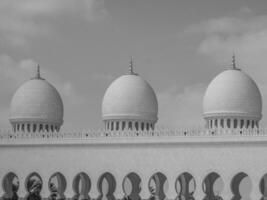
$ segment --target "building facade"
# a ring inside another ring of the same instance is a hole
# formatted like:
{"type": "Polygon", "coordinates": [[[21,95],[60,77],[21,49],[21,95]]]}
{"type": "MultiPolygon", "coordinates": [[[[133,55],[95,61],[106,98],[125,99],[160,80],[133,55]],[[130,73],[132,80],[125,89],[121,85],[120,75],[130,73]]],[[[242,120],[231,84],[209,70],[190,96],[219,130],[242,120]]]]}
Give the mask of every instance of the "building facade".
{"type": "Polygon", "coordinates": [[[169,199],[186,200],[200,199],[211,200],[229,199],[236,200],[242,200],[267,199],[267,130],[260,128],[259,122],[262,116],[262,101],[261,94],[255,82],[244,72],[236,67],[234,57],[231,67],[215,77],[206,90],[203,101],[203,114],[206,124],[200,129],[159,130],[155,125],[158,119],[158,104],[156,95],[152,87],[139,75],[135,73],[131,62],[128,74],[121,76],[112,83],[104,95],[102,106],[102,119],[104,123],[104,130],[73,132],[61,132],[60,128],[63,123],[63,103],[60,96],[55,87],[41,77],[39,66],[36,76],[22,85],[16,92],[11,102],[11,108],[10,121],[12,130],[0,133],[0,156],[1,160],[0,175],[2,182],[2,198],[10,200],[25,198],[29,200],[50,199],[66,199],[83,200],[87,199],[110,200],[120,199],[131,200],[149,199],[154,200],[165,200],[169,199]]]}

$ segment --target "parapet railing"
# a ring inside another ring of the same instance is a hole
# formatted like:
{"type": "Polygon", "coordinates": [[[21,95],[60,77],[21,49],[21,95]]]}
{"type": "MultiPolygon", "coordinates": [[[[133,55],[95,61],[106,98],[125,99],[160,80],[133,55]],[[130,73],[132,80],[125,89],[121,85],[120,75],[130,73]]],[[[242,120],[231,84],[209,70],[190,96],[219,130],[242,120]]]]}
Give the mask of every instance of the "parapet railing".
{"type": "Polygon", "coordinates": [[[194,128],[190,129],[179,129],[175,130],[171,129],[157,129],[148,131],[126,130],[122,131],[92,130],[74,131],[56,132],[45,132],[47,131],[39,132],[23,132],[25,131],[14,132],[10,130],[0,130],[0,139],[7,139],[11,140],[18,139],[44,139],[53,138],[58,139],[62,138],[71,139],[71,138],[76,139],[104,138],[115,137],[127,137],[131,138],[136,137],[162,137],[166,136],[181,137],[197,137],[212,136],[212,137],[221,136],[267,136],[267,128],[242,129],[209,129],[194,128]]]}

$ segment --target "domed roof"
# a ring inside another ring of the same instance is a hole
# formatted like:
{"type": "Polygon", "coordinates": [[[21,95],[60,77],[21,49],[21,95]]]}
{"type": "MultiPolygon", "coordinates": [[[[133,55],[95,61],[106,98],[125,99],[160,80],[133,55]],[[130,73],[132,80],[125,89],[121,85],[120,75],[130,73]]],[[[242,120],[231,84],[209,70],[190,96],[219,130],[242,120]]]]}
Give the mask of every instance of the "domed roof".
{"type": "Polygon", "coordinates": [[[250,118],[257,119],[261,119],[262,115],[262,99],[261,94],[254,80],[245,73],[238,69],[234,67],[234,68],[225,71],[216,76],[209,85],[204,96],[203,107],[204,117],[223,116],[232,116],[250,118]]]}
{"type": "Polygon", "coordinates": [[[10,122],[32,122],[49,123],[61,125],[63,122],[63,103],[61,98],[57,90],[50,83],[43,79],[37,73],[37,77],[33,78],[22,85],[16,92],[13,97],[11,102],[10,113],[10,122]]]}
{"type": "Polygon", "coordinates": [[[138,120],[157,121],[158,105],[157,98],[154,91],[147,81],[143,79],[138,75],[130,71],[129,75],[124,75],[115,80],[108,88],[105,93],[102,104],[102,116],[103,120],[112,119],[121,119],[138,120]]]}

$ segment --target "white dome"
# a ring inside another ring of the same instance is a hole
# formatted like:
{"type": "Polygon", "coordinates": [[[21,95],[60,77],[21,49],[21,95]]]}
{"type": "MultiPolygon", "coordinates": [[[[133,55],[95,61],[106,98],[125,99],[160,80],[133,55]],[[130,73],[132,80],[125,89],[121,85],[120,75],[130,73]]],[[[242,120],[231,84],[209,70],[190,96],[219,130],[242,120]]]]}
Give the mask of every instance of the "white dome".
{"type": "Polygon", "coordinates": [[[158,118],[157,119],[158,109],[158,104],[156,96],[154,91],[150,85],[143,79],[139,75],[130,74],[128,75],[124,75],[115,80],[108,88],[104,96],[102,104],[102,116],[103,120],[116,119],[141,120],[156,122],[158,118]]]}
{"type": "Polygon", "coordinates": [[[31,122],[46,123],[53,124],[62,125],[63,121],[63,103],[61,98],[57,90],[49,83],[43,79],[40,78],[36,79],[32,79],[23,84],[16,92],[13,97],[11,102],[10,115],[10,119],[11,123],[22,122],[20,123],[27,122],[31,122]]]}
{"type": "Polygon", "coordinates": [[[262,115],[262,101],[261,94],[255,82],[245,73],[240,70],[236,69],[231,69],[223,72],[214,78],[208,87],[204,96],[203,105],[203,109],[204,117],[216,117],[225,116],[229,117],[233,116],[238,117],[249,118],[257,120],[261,119],[262,115]]]}

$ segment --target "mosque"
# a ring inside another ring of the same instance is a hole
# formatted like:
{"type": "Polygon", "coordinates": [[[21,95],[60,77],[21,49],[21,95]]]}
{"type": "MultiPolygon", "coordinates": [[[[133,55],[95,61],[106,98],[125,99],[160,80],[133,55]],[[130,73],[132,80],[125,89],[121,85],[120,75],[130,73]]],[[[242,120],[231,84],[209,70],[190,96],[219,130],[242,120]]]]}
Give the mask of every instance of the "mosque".
{"type": "Polygon", "coordinates": [[[201,200],[246,200],[267,199],[267,137],[266,130],[260,128],[259,124],[262,117],[262,97],[255,81],[241,69],[236,66],[234,55],[232,65],[214,78],[207,88],[203,100],[203,117],[205,121],[202,129],[180,129],[176,130],[158,129],[156,125],[158,118],[158,103],[156,95],[150,84],[133,70],[132,61],[129,67],[129,72],[113,81],[104,94],[102,105],[103,130],[72,132],[59,131],[64,122],[63,118],[64,112],[63,102],[57,89],[41,76],[39,66],[35,76],[21,85],[12,98],[9,118],[11,126],[10,131],[3,131],[0,135],[0,177],[2,181],[1,198],[5,200],[15,200],[19,199],[36,200],[44,199],[59,200],[69,199],[78,200],[113,200],[117,199],[134,200],[148,199],[153,200],[201,200]]]}

